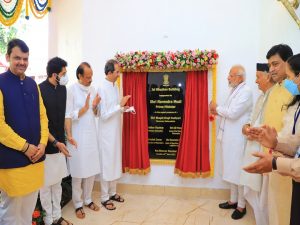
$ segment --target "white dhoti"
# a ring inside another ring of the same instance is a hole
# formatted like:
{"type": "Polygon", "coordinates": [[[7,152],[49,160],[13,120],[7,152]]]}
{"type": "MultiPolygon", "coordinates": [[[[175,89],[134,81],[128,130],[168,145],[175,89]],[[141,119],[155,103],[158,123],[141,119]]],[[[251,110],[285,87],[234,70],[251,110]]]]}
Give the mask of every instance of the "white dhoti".
{"type": "Polygon", "coordinates": [[[34,211],[36,205],[38,193],[38,191],[33,192],[27,195],[18,197],[9,197],[5,192],[1,191],[1,197],[2,199],[0,205],[0,224],[3,225],[28,225],[32,224],[32,215],[34,211]]]}
{"type": "Polygon", "coordinates": [[[244,194],[246,199],[252,208],[254,212],[256,223],[258,225],[267,225],[269,224],[268,207],[268,175],[264,175],[263,178],[261,190],[260,192],[254,190],[246,186],[244,188],[244,194]]]}
{"type": "Polygon", "coordinates": [[[60,205],[62,192],[61,181],[64,177],[68,176],[68,172],[66,164],[66,160],[65,156],[61,153],[55,154],[47,154],[45,161],[45,185],[40,190],[40,198],[42,206],[46,213],[46,215],[44,219],[45,225],[51,225],[53,222],[61,217],[61,207],[60,205]]]}

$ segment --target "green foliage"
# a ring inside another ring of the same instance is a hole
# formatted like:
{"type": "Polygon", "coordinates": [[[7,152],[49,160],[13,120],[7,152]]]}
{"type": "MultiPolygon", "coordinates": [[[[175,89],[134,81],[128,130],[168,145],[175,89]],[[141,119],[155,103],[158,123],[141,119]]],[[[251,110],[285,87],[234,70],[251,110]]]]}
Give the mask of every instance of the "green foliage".
{"type": "Polygon", "coordinates": [[[8,28],[0,24],[0,54],[5,54],[6,52],[7,44],[9,41],[17,36],[18,30],[17,28],[13,26],[8,28]]]}
{"type": "Polygon", "coordinates": [[[10,40],[14,38],[20,37],[26,30],[26,23],[25,25],[26,20],[24,19],[25,17],[25,12],[23,9],[19,19],[18,20],[13,26],[7,27],[0,23],[0,55],[4,55],[6,52],[7,45],[10,40]]]}

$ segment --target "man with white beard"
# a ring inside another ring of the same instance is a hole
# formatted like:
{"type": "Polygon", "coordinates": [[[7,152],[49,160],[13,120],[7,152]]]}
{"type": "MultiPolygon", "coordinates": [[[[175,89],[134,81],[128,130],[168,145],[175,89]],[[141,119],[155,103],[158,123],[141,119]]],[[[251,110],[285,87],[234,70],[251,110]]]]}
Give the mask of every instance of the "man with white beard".
{"type": "Polygon", "coordinates": [[[231,217],[236,220],[242,218],[246,213],[245,201],[243,188],[240,184],[240,176],[246,138],[241,134],[242,126],[248,122],[251,113],[253,101],[252,100],[252,93],[250,88],[245,84],[245,70],[243,66],[239,65],[234,65],[230,70],[228,78],[229,85],[232,89],[224,105],[218,106],[214,101],[209,104],[210,113],[221,117],[220,125],[217,138],[221,147],[223,163],[223,179],[230,184],[230,200],[220,204],[219,207],[223,209],[235,209],[231,217]]]}

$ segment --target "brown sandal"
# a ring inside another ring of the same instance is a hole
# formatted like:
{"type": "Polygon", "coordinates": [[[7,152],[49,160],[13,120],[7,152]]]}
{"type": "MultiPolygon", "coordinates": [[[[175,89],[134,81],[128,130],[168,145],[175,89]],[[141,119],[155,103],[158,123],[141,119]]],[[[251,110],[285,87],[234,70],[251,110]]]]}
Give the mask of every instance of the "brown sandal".
{"type": "Polygon", "coordinates": [[[85,213],[83,209],[83,207],[78,207],[80,208],[75,209],[76,217],[80,219],[86,218],[85,217],[85,213]]]}
{"type": "Polygon", "coordinates": [[[98,206],[93,202],[92,202],[87,205],[85,206],[94,211],[99,211],[100,210],[99,206],[98,206]]]}
{"type": "Polygon", "coordinates": [[[60,217],[57,221],[52,224],[55,225],[74,225],[72,223],[66,220],[62,217],[60,217]]]}
{"type": "Polygon", "coordinates": [[[108,210],[115,210],[116,208],[111,200],[107,200],[103,202],[100,203],[108,210]]]}
{"type": "Polygon", "coordinates": [[[111,195],[110,200],[116,201],[122,203],[125,201],[120,195],[116,194],[112,196],[111,195]]]}

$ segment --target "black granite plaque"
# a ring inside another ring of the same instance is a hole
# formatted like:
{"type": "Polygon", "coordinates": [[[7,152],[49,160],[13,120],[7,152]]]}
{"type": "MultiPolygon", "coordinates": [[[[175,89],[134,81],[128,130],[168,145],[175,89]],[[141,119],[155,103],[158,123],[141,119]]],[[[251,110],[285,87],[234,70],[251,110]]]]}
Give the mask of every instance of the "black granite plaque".
{"type": "Polygon", "coordinates": [[[150,72],[148,75],[148,91],[147,95],[148,103],[148,137],[149,153],[150,159],[165,159],[174,160],[176,159],[180,136],[183,116],[184,108],[184,100],[186,72],[150,72]]]}

